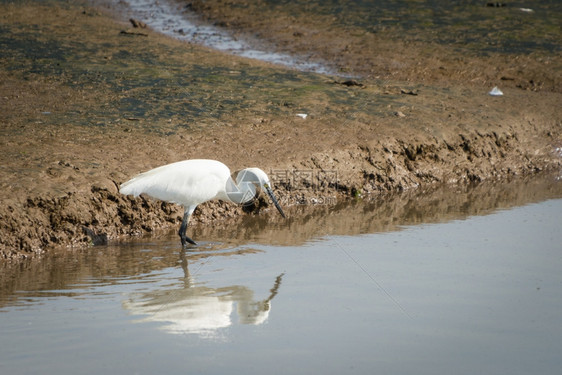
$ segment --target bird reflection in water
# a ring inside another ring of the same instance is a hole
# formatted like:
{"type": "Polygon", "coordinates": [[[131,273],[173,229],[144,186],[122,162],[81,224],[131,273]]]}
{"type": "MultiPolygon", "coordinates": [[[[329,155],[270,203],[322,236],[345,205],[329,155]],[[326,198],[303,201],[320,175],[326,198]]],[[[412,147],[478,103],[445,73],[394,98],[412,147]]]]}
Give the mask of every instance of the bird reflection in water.
{"type": "Polygon", "coordinates": [[[236,308],[239,324],[260,325],[268,319],[271,308],[271,301],[277,294],[282,281],[283,273],[276,277],[268,297],[262,300],[255,300],[254,293],[250,288],[238,285],[214,288],[196,284],[190,274],[188,266],[188,258],[184,249],[180,254],[181,264],[184,271],[184,285],[181,289],[159,290],[133,294],[122,304],[132,315],[147,315],[134,322],[160,322],[165,324],[160,327],[165,332],[175,334],[196,334],[202,337],[209,338],[215,337],[219,329],[231,326],[233,322],[233,313],[236,308]]]}

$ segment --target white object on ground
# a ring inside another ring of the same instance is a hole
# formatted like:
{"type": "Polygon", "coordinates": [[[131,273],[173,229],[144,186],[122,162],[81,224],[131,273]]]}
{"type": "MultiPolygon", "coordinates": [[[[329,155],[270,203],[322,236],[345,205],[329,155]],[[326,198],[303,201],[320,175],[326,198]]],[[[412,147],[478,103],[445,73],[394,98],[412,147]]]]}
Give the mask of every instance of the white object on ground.
{"type": "Polygon", "coordinates": [[[496,85],[488,94],[492,96],[502,96],[503,94],[503,93],[496,85]]]}

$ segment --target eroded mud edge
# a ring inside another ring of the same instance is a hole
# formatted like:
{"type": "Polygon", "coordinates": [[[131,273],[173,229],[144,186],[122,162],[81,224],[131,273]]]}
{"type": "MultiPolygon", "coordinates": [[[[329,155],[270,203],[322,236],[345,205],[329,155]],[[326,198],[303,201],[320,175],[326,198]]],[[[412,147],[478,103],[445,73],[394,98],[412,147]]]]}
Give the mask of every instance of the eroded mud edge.
{"type": "MultiPolygon", "coordinates": [[[[270,115],[271,103],[255,97],[251,106],[222,121],[223,125],[195,131],[175,128],[168,134],[145,133],[142,118],[123,118],[123,113],[99,115],[100,127],[76,125],[77,120],[99,121],[90,114],[120,99],[105,76],[125,62],[114,59],[129,50],[124,75],[139,71],[159,75],[161,80],[176,73],[174,64],[160,68],[163,61],[155,61],[153,66],[135,58],[135,54],[166,57],[173,64],[174,54],[188,65],[190,59],[209,66],[233,66],[238,75],[247,66],[265,69],[262,65],[213,54],[195,47],[180,53],[177,43],[155,35],[132,37],[119,35],[124,26],[104,15],[72,6],[56,9],[55,14],[48,14],[45,7],[26,4],[24,11],[7,4],[11,22],[19,27],[17,35],[43,43],[43,38],[70,41],[60,49],[62,65],[68,60],[64,48],[87,45],[83,63],[92,73],[85,78],[49,76],[58,69],[59,55],[30,59],[34,73],[14,55],[14,62],[3,60],[2,79],[3,168],[0,213],[0,260],[17,260],[35,257],[55,247],[81,248],[131,236],[178,229],[182,208],[143,198],[134,199],[118,194],[118,185],[139,172],[181,158],[207,157],[222,160],[234,168],[258,165],[272,176],[277,192],[289,215],[297,215],[299,206],[334,202],[344,199],[375,199],[386,192],[502,179],[548,171],[560,171],[562,138],[559,94],[555,92],[534,93],[513,87],[502,100],[488,102],[484,86],[442,90],[422,85],[417,96],[401,93],[401,83],[365,81],[365,87],[340,88],[331,83],[317,83],[304,91],[311,94],[301,98],[314,115],[304,122],[294,116],[295,104],[283,99],[270,115]],[[334,100],[329,112],[322,112],[325,92],[340,97],[375,99],[371,112],[349,112],[347,102],[334,100]],[[246,149],[248,143],[262,146],[270,152],[246,149]],[[36,34],[26,27],[29,19],[33,20],[36,34]],[[46,116],[54,119],[51,125],[44,120],[46,116]],[[190,149],[186,151],[185,142],[190,141],[190,149]],[[92,60],[99,65],[88,66],[92,60]]],[[[207,225],[246,214],[242,208],[220,202],[201,205],[194,215],[193,225],[207,225]]],[[[149,85],[123,89],[124,100],[134,98],[139,102],[152,100],[154,94],[149,85]]],[[[282,219],[264,201],[244,210],[267,215],[272,222],[282,219]]]]}

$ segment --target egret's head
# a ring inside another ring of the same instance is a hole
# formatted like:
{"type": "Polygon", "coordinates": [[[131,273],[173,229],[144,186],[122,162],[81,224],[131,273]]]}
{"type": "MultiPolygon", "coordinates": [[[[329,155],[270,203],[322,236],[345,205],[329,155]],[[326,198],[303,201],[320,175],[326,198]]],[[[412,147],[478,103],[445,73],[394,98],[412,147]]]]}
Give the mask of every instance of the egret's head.
{"type": "Polygon", "coordinates": [[[285,218],[286,217],[278,201],[273,193],[271,183],[268,176],[265,172],[258,168],[247,168],[239,172],[236,178],[237,185],[241,188],[244,184],[251,183],[258,187],[259,187],[266,191],[269,196],[281,215],[285,218]]]}
{"type": "Polygon", "coordinates": [[[266,184],[271,187],[269,179],[266,173],[262,170],[258,168],[247,168],[239,171],[236,177],[236,184],[240,185],[245,182],[248,183],[252,183],[258,187],[264,188],[266,184]]]}

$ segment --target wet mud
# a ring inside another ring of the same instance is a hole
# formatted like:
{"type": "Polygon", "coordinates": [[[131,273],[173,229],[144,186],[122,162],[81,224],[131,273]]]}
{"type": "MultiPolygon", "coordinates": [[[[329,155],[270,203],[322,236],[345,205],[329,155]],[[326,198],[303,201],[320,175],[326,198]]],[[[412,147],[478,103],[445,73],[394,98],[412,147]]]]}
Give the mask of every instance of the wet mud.
{"type": "MultiPolygon", "coordinates": [[[[240,13],[224,11],[230,7],[209,0],[199,14],[237,33],[251,33],[293,52],[306,47],[313,56],[331,62],[354,77],[317,75],[232,56],[163,36],[147,27],[138,32],[127,20],[117,18],[115,6],[107,3],[50,1],[44,2],[0,3],[0,171],[0,258],[5,261],[33,257],[58,247],[85,247],[137,235],[178,229],[182,211],[180,207],[143,198],[134,199],[118,194],[118,185],[140,172],[167,163],[190,158],[220,159],[233,170],[257,165],[268,173],[282,202],[295,217],[306,214],[290,207],[310,206],[321,201],[326,208],[346,198],[365,198],[391,191],[402,191],[444,184],[454,186],[549,171],[560,171],[562,160],[561,62],[560,51],[547,45],[533,46],[533,51],[483,52],[479,46],[449,49],[414,30],[410,41],[398,43],[383,31],[358,36],[330,23],[339,34],[321,36],[320,27],[329,21],[323,15],[306,22],[299,16],[288,17],[293,29],[291,40],[306,40],[307,46],[282,41],[283,31],[263,35],[263,25],[248,25],[240,13]],[[494,98],[486,93],[497,84],[505,94],[494,98]],[[239,14],[237,23],[227,18],[239,14]]],[[[205,204],[196,210],[193,220],[195,227],[242,215],[266,215],[273,225],[280,220],[264,200],[252,207],[242,208],[223,202],[205,204]]]]}
{"type": "MultiPolygon", "coordinates": [[[[402,192],[385,192],[375,197],[340,200],[336,202],[294,204],[287,208],[288,220],[277,220],[275,215],[237,215],[225,220],[214,221],[213,225],[198,224],[189,230],[191,234],[202,241],[197,248],[186,250],[187,259],[194,261],[211,257],[254,254],[256,245],[291,246],[301,246],[309,241],[327,236],[345,236],[398,231],[413,225],[463,220],[471,216],[490,214],[497,211],[562,197],[562,188],[552,175],[542,174],[499,181],[488,181],[477,184],[460,184],[441,188],[423,187],[402,192]]],[[[97,251],[83,248],[51,248],[48,255],[20,262],[18,268],[7,262],[0,265],[0,300],[9,304],[15,290],[33,291],[47,289],[64,289],[80,280],[98,278],[104,275],[107,279],[114,280],[123,275],[135,276],[159,270],[177,263],[181,245],[174,230],[160,230],[158,240],[148,237],[123,238],[97,247],[97,251]]]]}
{"type": "Polygon", "coordinates": [[[526,4],[516,2],[502,3],[502,7],[492,7],[481,1],[467,1],[456,4],[443,0],[428,3],[397,0],[348,2],[341,0],[327,2],[322,0],[268,1],[175,0],[180,10],[197,12],[206,22],[230,30],[241,38],[257,38],[264,43],[269,43],[284,52],[327,62],[334,71],[364,77],[446,85],[499,85],[536,91],[541,90],[561,92],[562,80],[560,55],[562,48],[559,39],[561,34],[562,8],[559,2],[552,0],[532,4],[532,8],[522,8],[526,4]]]}

